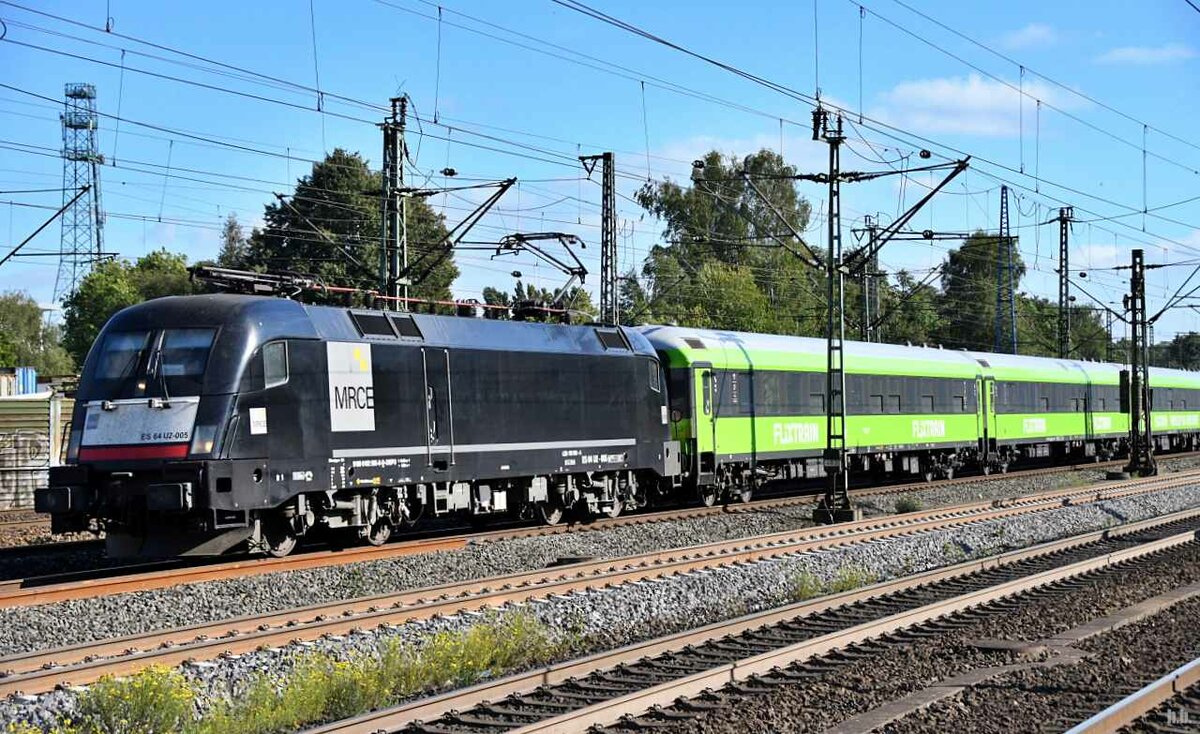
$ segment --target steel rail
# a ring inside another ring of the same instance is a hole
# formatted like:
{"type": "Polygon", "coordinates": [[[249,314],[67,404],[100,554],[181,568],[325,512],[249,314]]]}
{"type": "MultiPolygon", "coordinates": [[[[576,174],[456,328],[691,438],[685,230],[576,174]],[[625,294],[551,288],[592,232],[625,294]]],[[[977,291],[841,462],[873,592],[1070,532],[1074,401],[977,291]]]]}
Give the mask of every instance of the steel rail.
{"type": "MultiPolygon", "coordinates": [[[[304,734],[369,734],[397,730],[416,721],[428,721],[508,696],[530,691],[644,659],[876,597],[897,593],[1034,557],[1051,554],[1103,538],[1129,534],[1176,519],[1200,515],[1200,508],[1123,527],[1065,539],[986,559],[969,562],[781,608],[607,652],[414,701],[407,704],[307,730],[304,734]]],[[[581,733],[657,706],[668,706],[681,697],[688,697],[779,668],[934,619],[1195,540],[1197,532],[1189,531],[985,588],[833,632],[658,685],[508,731],[529,734],[536,732],[581,733]]]]}
{"type": "Polygon", "coordinates": [[[1184,692],[1200,683],[1200,657],[1176,669],[1068,730],[1067,734],[1114,734],[1184,692]]]}
{"type": "Polygon", "coordinates": [[[307,607],[101,641],[0,657],[0,695],[43,692],[59,685],[88,683],[106,675],[128,674],[152,664],[175,665],[195,659],[207,659],[336,634],[534,599],[600,586],[608,586],[772,558],[802,552],[1049,510],[1078,501],[1134,495],[1195,483],[1200,473],[1128,481],[1101,494],[1094,489],[1062,490],[1016,499],[1011,505],[997,508],[986,502],[840,525],[803,529],[618,558],[588,562],[307,607]]]}

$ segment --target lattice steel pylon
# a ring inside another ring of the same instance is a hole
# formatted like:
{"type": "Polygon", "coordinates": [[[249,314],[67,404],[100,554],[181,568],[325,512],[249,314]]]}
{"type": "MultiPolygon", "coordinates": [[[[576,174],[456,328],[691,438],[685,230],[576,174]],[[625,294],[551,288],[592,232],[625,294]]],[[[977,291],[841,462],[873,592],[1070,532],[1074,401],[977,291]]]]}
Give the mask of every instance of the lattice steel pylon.
{"type": "Polygon", "coordinates": [[[71,294],[103,252],[103,233],[104,215],[101,206],[99,166],[103,163],[97,140],[98,116],[96,110],[96,91],[94,85],[83,83],[65,84],[65,106],[61,117],[63,137],[62,155],[64,160],[63,201],[65,206],[86,185],[88,190],[61,214],[62,221],[59,267],[54,288],[54,300],[59,301],[71,294]]]}
{"type": "Polygon", "coordinates": [[[994,336],[994,351],[999,353],[1017,354],[1015,272],[1013,252],[1014,244],[1010,229],[1007,186],[1002,185],[1000,195],[1000,226],[997,241],[997,249],[995,275],[996,294],[994,336]]]}

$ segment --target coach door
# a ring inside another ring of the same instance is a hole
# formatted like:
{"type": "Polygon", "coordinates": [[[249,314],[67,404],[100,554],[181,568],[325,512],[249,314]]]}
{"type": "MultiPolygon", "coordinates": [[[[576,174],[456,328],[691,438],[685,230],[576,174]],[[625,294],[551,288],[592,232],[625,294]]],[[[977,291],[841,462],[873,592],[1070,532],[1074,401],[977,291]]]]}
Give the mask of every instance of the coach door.
{"type": "Polygon", "coordinates": [[[696,442],[699,474],[712,476],[715,465],[716,437],[716,418],[714,378],[711,366],[697,366],[695,371],[694,434],[696,442]]]}
{"type": "Polygon", "coordinates": [[[994,377],[985,376],[980,380],[979,399],[979,406],[981,413],[981,435],[986,458],[997,451],[996,418],[995,408],[996,388],[994,377]]]}
{"type": "Polygon", "coordinates": [[[425,397],[425,428],[428,465],[443,472],[455,463],[455,450],[453,418],[453,397],[451,381],[450,355],[448,349],[422,348],[425,397]]]}

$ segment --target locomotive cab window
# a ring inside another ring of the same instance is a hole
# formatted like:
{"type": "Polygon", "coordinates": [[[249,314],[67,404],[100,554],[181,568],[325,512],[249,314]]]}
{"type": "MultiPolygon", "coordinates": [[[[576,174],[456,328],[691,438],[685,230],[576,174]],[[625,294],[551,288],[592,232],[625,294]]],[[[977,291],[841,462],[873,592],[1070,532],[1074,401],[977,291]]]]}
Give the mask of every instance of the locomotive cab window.
{"type": "Polygon", "coordinates": [[[262,347],[262,353],[264,390],[286,384],[289,378],[289,369],[287,343],[282,341],[268,343],[262,347]]]}
{"type": "Polygon", "coordinates": [[[95,374],[97,379],[121,381],[132,377],[138,368],[144,354],[149,345],[150,333],[145,331],[137,332],[116,332],[106,335],[99,357],[95,374]]]}
{"type": "Polygon", "coordinates": [[[648,382],[650,389],[657,393],[661,393],[660,372],[658,363],[653,360],[647,360],[648,376],[648,382]]]}
{"type": "Polygon", "coordinates": [[[210,350],[214,341],[215,329],[185,328],[164,330],[162,339],[159,370],[171,395],[199,395],[210,350]]]}

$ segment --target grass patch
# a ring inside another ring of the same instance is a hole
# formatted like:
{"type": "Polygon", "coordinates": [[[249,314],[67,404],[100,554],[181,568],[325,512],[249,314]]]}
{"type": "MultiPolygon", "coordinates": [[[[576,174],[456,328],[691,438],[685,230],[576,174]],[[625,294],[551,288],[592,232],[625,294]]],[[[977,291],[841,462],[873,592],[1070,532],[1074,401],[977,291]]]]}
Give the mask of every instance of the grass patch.
{"type": "Polygon", "coordinates": [[[841,567],[833,580],[829,582],[824,581],[809,571],[803,571],[793,577],[789,590],[789,595],[793,602],[803,601],[829,594],[835,594],[851,590],[875,583],[879,580],[879,576],[864,569],[853,566],[841,567]]]}
{"type": "MultiPolygon", "coordinates": [[[[315,724],[346,718],[390,705],[425,691],[464,686],[529,666],[546,663],[565,650],[568,644],[554,639],[544,625],[528,614],[514,614],[501,619],[494,618],[460,631],[444,631],[418,646],[391,639],[374,652],[343,661],[318,653],[301,656],[282,680],[258,674],[228,700],[217,702],[199,720],[195,717],[197,693],[188,680],[177,671],[161,667],[149,668],[128,678],[100,680],[79,697],[75,721],[62,721],[52,734],[272,734],[292,731],[315,724]]],[[[39,729],[9,725],[10,734],[31,734],[39,729]]]]}
{"type": "Polygon", "coordinates": [[[920,511],[923,507],[921,501],[915,497],[909,495],[905,495],[896,500],[894,507],[894,512],[898,514],[910,513],[920,511]]]}

